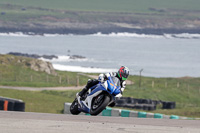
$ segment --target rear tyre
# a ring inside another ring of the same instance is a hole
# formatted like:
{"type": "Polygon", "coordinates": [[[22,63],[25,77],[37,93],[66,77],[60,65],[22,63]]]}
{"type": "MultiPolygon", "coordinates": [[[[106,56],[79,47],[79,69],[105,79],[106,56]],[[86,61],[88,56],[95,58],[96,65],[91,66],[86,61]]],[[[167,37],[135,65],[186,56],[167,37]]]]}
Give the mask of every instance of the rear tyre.
{"type": "Polygon", "coordinates": [[[110,102],[110,98],[108,94],[102,93],[97,96],[93,98],[90,112],[91,115],[97,115],[103,111],[109,103],[110,102]]]}
{"type": "Polygon", "coordinates": [[[77,115],[81,112],[78,110],[78,102],[76,98],[71,105],[70,108],[70,110],[71,114],[76,115],[77,115]]]}

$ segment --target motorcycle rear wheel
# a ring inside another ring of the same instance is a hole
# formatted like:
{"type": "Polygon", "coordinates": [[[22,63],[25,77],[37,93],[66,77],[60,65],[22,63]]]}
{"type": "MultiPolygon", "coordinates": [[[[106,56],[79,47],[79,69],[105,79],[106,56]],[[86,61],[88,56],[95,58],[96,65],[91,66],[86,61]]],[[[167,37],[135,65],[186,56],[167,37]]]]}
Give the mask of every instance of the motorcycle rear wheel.
{"type": "Polygon", "coordinates": [[[78,102],[76,98],[72,103],[70,107],[70,110],[71,114],[76,115],[77,115],[81,112],[78,110],[78,102]]]}
{"type": "Polygon", "coordinates": [[[97,115],[103,111],[109,103],[110,102],[110,98],[108,94],[100,93],[102,94],[100,94],[93,99],[92,102],[90,113],[92,115],[97,115]]]}

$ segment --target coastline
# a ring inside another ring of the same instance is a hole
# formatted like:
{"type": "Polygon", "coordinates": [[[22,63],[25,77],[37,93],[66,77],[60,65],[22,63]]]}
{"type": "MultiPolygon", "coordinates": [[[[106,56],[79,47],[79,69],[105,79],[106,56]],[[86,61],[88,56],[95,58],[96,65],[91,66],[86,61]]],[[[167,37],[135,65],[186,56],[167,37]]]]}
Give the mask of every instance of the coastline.
{"type": "Polygon", "coordinates": [[[131,28],[115,27],[111,27],[93,28],[89,29],[77,28],[61,28],[63,27],[55,28],[45,28],[41,27],[29,28],[30,27],[22,28],[16,28],[0,27],[0,33],[13,33],[20,32],[26,35],[35,35],[54,34],[60,34],[67,35],[65,34],[82,35],[86,35],[100,33],[104,34],[119,33],[129,33],[144,34],[155,35],[174,34],[181,34],[185,33],[192,34],[200,34],[200,29],[177,29],[173,28],[165,29],[145,28],[143,29],[131,28]]]}
{"type": "MultiPolygon", "coordinates": [[[[133,34],[133,36],[131,36],[124,34],[125,36],[119,37],[122,35],[118,34],[114,34],[114,33],[109,35],[105,34],[103,34],[103,38],[101,33],[98,34],[90,35],[89,35],[82,35],[78,36],[74,35],[62,35],[58,34],[54,36],[55,35],[48,35],[45,34],[41,36],[39,35],[33,36],[35,35],[24,35],[27,36],[31,39],[32,38],[36,41],[38,37],[42,40],[37,41],[37,45],[32,46],[32,44],[28,42],[26,42],[26,45],[33,47],[31,48],[38,47],[40,43],[44,43],[42,44],[47,47],[40,52],[34,52],[25,50],[20,48],[24,46],[25,44],[20,44],[16,45],[15,49],[10,50],[12,49],[10,47],[8,52],[17,52],[33,54],[47,55],[51,55],[52,53],[45,52],[45,49],[48,48],[49,40],[53,40],[55,37],[63,39],[68,42],[68,38],[70,40],[78,38],[81,39],[81,44],[85,47],[87,47],[88,40],[92,41],[93,39],[97,38],[101,39],[104,38],[113,40],[117,39],[121,40],[130,40],[130,45],[132,41],[132,39],[139,40],[137,41],[141,44],[137,46],[142,46],[147,43],[147,41],[141,41],[146,39],[142,39],[146,37],[149,41],[152,37],[156,39],[152,39],[159,44],[160,44],[160,39],[162,43],[162,41],[166,41],[168,43],[173,45],[166,46],[168,47],[166,48],[170,48],[170,46],[175,46],[171,43],[177,43],[177,49],[179,49],[180,44],[175,42],[179,42],[185,41],[183,42],[187,44],[185,45],[181,45],[181,49],[179,51],[183,50],[183,46],[186,46],[186,49],[190,49],[190,45],[191,47],[193,41],[196,47],[195,50],[198,49],[199,45],[198,44],[200,37],[197,39],[185,39],[185,38],[182,40],[180,39],[168,37],[168,35],[164,36],[148,35],[151,37],[149,38],[144,36],[146,35],[139,35],[139,37],[143,37],[141,38],[137,38],[137,36],[133,34]],[[86,43],[82,43],[83,41],[86,43]],[[20,49],[18,49],[19,46],[20,49]],[[128,36],[127,38],[126,35],[128,36]]],[[[56,64],[58,70],[62,69],[64,71],[68,70],[72,71],[71,70],[75,71],[80,70],[97,72],[98,71],[105,72],[105,69],[109,69],[107,67],[105,68],[101,66],[97,59],[97,61],[93,62],[93,60],[89,56],[83,53],[78,53],[79,54],[77,55],[82,55],[86,57],[86,59],[80,60],[75,60],[69,59],[67,50],[70,48],[70,51],[76,51],[80,49],[73,49],[73,43],[69,42],[68,46],[65,47],[61,40],[60,46],[61,44],[61,47],[66,49],[65,53],[59,52],[59,54],[55,51],[54,55],[59,56],[59,57],[60,58],[49,61],[52,62],[55,66],[56,64]],[[104,68],[103,70],[100,68],[104,68]],[[95,64],[99,63],[98,65],[95,64]]],[[[171,66],[174,69],[168,69],[173,72],[172,74],[168,74],[168,72],[166,76],[162,76],[166,74],[167,73],[160,71],[159,73],[157,69],[152,69],[152,71],[148,71],[151,69],[144,68],[144,65],[145,64],[138,64],[137,68],[134,68],[133,74],[139,73],[134,70],[138,71],[142,68],[146,69],[144,70],[147,72],[141,73],[145,76],[164,77],[182,77],[186,76],[199,77],[198,73],[194,72],[190,74],[184,72],[188,71],[186,67],[182,68],[182,66],[180,65],[176,66],[178,67],[171,66]],[[180,70],[181,68],[186,69],[182,72],[186,74],[182,74],[179,72],[180,70]],[[175,72],[178,71],[176,74],[174,72],[175,72]],[[176,69],[179,67],[180,69],[176,69]]],[[[3,40],[12,40],[10,44],[15,44],[15,39],[20,39],[20,41],[27,40],[27,38],[25,37],[21,37],[21,33],[16,33],[16,37],[12,37],[13,33],[7,34],[9,35],[4,34],[0,35],[3,43],[3,40]]],[[[2,43],[2,51],[4,46],[9,48],[9,45],[5,43],[6,44],[2,43]]],[[[163,63],[160,68],[166,68],[163,63]]],[[[193,51],[191,52],[187,52],[188,54],[191,53],[197,53],[193,51]]],[[[192,72],[193,70],[197,67],[192,67],[192,72]]],[[[116,67],[115,66],[109,68],[111,68],[112,69],[116,67]]],[[[185,62],[186,58],[185,58],[183,62],[185,62]]],[[[109,62],[107,63],[112,66],[109,62]]],[[[77,53],[71,53],[73,54],[77,54],[77,53]]],[[[166,55],[167,57],[170,55],[166,55]]],[[[57,41],[53,42],[56,43],[57,41]]],[[[187,66],[190,67],[190,65],[187,66]]],[[[200,35],[199,33],[198,36],[200,35]]],[[[145,45],[143,46],[146,47],[145,45]]],[[[167,49],[170,50],[172,49],[167,49]]],[[[197,56],[192,56],[195,57],[197,56]]]]}

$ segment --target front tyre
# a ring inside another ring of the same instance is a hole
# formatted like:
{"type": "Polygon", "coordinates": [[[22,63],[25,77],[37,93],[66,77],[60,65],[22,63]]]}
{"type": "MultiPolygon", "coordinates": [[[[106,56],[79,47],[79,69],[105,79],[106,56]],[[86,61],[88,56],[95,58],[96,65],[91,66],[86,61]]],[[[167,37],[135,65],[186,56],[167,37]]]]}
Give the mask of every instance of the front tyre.
{"type": "Polygon", "coordinates": [[[108,94],[100,93],[102,94],[100,94],[97,96],[93,98],[90,112],[91,115],[97,115],[103,111],[109,103],[110,102],[110,98],[108,94]]]}
{"type": "Polygon", "coordinates": [[[70,108],[70,110],[71,114],[76,115],[77,115],[81,112],[78,110],[78,102],[76,98],[71,105],[70,108]]]}

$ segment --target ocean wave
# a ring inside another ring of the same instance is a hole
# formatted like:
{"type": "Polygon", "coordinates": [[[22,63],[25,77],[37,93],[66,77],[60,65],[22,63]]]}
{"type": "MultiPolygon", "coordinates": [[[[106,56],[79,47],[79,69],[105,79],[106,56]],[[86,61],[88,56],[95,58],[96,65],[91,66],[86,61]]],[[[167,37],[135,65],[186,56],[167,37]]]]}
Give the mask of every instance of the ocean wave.
{"type": "Polygon", "coordinates": [[[105,36],[116,37],[130,37],[145,38],[161,38],[164,36],[160,35],[147,34],[143,34],[131,33],[126,32],[120,33],[115,33],[113,32],[109,34],[103,34],[100,32],[99,32],[95,34],[91,34],[91,36],[100,36],[107,37],[105,36]]]}
{"type": "Polygon", "coordinates": [[[167,38],[177,38],[190,39],[200,39],[200,34],[191,34],[187,33],[184,33],[180,34],[164,34],[164,37],[167,38]]]}
{"type": "Polygon", "coordinates": [[[113,69],[101,68],[88,67],[74,66],[63,65],[57,64],[53,64],[54,69],[62,71],[66,71],[77,72],[92,73],[102,73],[113,72],[117,71],[117,69],[113,69]]]}
{"type": "Polygon", "coordinates": [[[174,34],[167,34],[159,35],[149,34],[145,34],[129,33],[126,32],[122,33],[113,33],[115,32],[108,34],[103,34],[100,32],[99,32],[95,34],[91,34],[91,36],[100,36],[107,37],[105,36],[112,37],[128,37],[143,38],[168,38],[166,39],[176,38],[191,39],[200,39],[200,34],[192,34],[188,33],[174,34]]]}
{"type": "Polygon", "coordinates": [[[94,34],[79,35],[73,34],[43,34],[39,35],[41,34],[37,34],[30,32],[29,32],[26,34],[25,34],[22,32],[11,32],[7,33],[0,33],[0,36],[6,36],[23,37],[39,36],[48,37],[65,36],[92,36],[109,37],[127,37],[144,38],[165,38],[169,39],[174,38],[191,39],[200,39],[200,34],[181,33],[179,34],[165,34],[161,35],[149,34],[139,34],[135,33],[121,32],[117,33],[113,32],[108,34],[104,34],[100,32],[98,32],[94,34]]]}
{"type": "Polygon", "coordinates": [[[30,36],[30,35],[22,33],[23,32],[16,32],[12,33],[14,32],[10,32],[8,33],[0,33],[0,36],[7,36],[20,37],[26,37],[30,36]]]}
{"type": "MultiPolygon", "coordinates": [[[[34,36],[41,37],[53,37],[60,36],[64,36],[64,34],[37,34],[30,32],[26,33],[20,32],[10,32],[6,33],[0,33],[0,36],[6,36],[21,37],[30,37],[34,36]]],[[[66,34],[69,35],[73,35],[71,34],[66,34]]]]}

